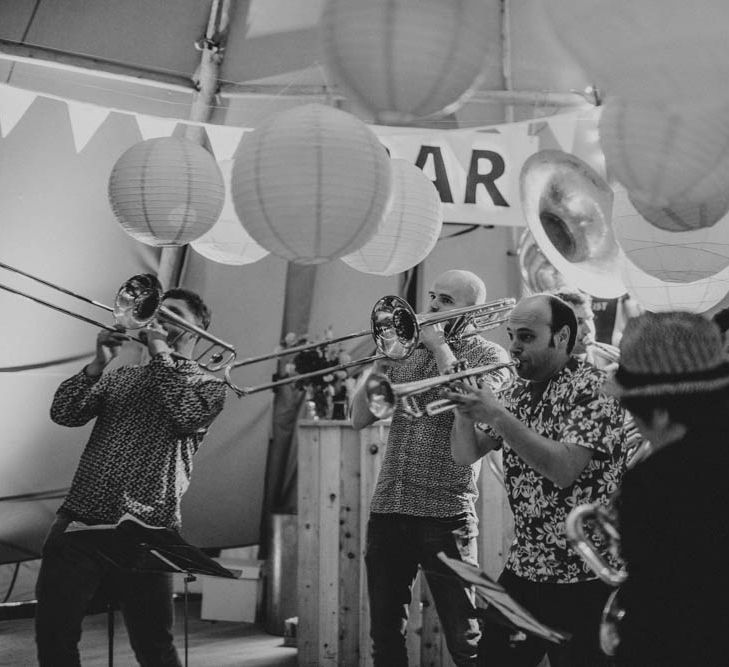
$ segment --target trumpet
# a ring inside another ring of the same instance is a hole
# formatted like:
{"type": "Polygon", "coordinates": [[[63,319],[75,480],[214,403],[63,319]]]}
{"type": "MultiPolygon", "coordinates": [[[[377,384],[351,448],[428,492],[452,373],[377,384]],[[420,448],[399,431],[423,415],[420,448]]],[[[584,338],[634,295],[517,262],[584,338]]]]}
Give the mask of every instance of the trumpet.
{"type": "Polygon", "coordinates": [[[468,378],[479,378],[504,369],[509,370],[508,379],[499,386],[492,388],[498,393],[505,391],[513,384],[516,377],[515,368],[517,362],[512,361],[484,365],[414,382],[394,384],[382,373],[371,373],[365,382],[365,389],[371,413],[379,419],[385,419],[393,415],[398,400],[402,401],[404,411],[415,418],[439,414],[457,408],[456,403],[447,399],[440,399],[427,403],[423,411],[416,402],[414,397],[436,387],[445,387],[456,381],[468,378]]]}
{"type": "Polygon", "coordinates": [[[618,569],[609,565],[586,535],[585,522],[589,519],[595,520],[609,540],[611,551],[618,553],[620,536],[613,511],[597,503],[578,505],[567,516],[565,528],[569,543],[599,578],[609,585],[616,588],[609,597],[603,609],[599,634],[601,648],[607,656],[614,656],[620,641],[619,632],[619,625],[625,614],[618,597],[619,587],[627,579],[628,573],[623,569],[618,569]]]}

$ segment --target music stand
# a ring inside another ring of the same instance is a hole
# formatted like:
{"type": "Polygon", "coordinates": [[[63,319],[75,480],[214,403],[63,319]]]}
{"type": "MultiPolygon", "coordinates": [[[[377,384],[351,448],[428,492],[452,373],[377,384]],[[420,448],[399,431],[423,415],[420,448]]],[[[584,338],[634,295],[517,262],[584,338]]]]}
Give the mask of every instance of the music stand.
{"type": "Polygon", "coordinates": [[[509,596],[506,590],[477,567],[465,562],[451,558],[440,552],[438,556],[462,581],[473,586],[478,597],[488,605],[486,613],[495,620],[508,627],[528,633],[557,644],[561,644],[567,641],[572,636],[568,633],[560,632],[541,623],[529,612],[509,596]]]}
{"type": "MultiPolygon", "coordinates": [[[[125,515],[117,524],[102,527],[109,530],[106,541],[94,541],[94,547],[99,554],[117,568],[133,572],[152,574],[157,573],[184,573],[184,640],[185,666],[188,666],[188,584],[196,580],[195,574],[237,579],[237,574],[223,567],[200,549],[186,542],[175,529],[148,526],[131,515],[125,515]]],[[[87,530],[72,527],[73,532],[81,535],[95,533],[102,529],[97,526],[89,526],[87,530]]]]}

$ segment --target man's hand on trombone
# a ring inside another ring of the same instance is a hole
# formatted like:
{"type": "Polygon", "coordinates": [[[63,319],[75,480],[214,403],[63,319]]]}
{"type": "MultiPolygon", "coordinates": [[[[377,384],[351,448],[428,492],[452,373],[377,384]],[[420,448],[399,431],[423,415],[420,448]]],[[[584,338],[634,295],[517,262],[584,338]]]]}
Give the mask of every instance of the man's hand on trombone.
{"type": "Polygon", "coordinates": [[[117,330],[113,331],[105,329],[101,329],[97,335],[96,344],[96,357],[85,368],[86,375],[93,378],[100,376],[107,365],[118,355],[121,345],[130,338],[120,326],[117,330]]]}

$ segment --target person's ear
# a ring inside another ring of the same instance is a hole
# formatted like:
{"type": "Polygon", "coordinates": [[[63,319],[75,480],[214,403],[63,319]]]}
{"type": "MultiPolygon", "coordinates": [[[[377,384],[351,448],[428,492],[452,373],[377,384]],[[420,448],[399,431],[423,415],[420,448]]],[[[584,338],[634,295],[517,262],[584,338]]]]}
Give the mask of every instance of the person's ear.
{"type": "Polygon", "coordinates": [[[562,348],[562,347],[566,349],[569,339],[570,330],[568,326],[564,325],[560,330],[553,335],[554,343],[556,348],[562,348]]]}

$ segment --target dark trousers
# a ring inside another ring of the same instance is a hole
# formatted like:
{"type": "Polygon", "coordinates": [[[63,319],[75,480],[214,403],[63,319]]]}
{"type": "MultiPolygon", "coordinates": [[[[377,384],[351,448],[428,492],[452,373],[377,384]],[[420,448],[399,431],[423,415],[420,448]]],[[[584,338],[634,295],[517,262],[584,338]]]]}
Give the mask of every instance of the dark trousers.
{"type": "Polygon", "coordinates": [[[484,624],[483,635],[479,651],[479,664],[483,667],[536,667],[547,653],[551,667],[600,667],[612,664],[599,648],[599,627],[603,607],[612,589],[599,580],[569,584],[535,583],[516,576],[505,570],[498,579],[511,597],[525,608],[539,621],[559,631],[565,631],[573,636],[566,645],[559,645],[531,636],[514,639],[515,631],[487,619],[484,624]]]}
{"type": "Polygon", "coordinates": [[[76,667],[80,665],[78,645],[81,635],[82,622],[91,601],[101,586],[114,595],[119,601],[133,650],[140,665],[144,667],[180,667],[181,663],[173,644],[172,628],[174,623],[171,576],[166,574],[140,574],[121,571],[102,555],[101,551],[108,554],[114,547],[108,531],[85,531],[82,539],[78,533],[64,533],[68,520],[59,517],[51,528],[43,548],[42,559],[37,585],[36,640],[40,667],[76,667]]]}
{"type": "Polygon", "coordinates": [[[474,593],[436,555],[442,550],[447,556],[475,564],[477,559],[477,525],[475,517],[464,515],[448,518],[418,517],[393,514],[371,514],[367,530],[366,564],[371,623],[372,653],[375,667],[408,665],[405,637],[412,587],[419,565],[423,571],[432,594],[449,651],[456,665],[475,665],[480,633],[474,593]]]}

